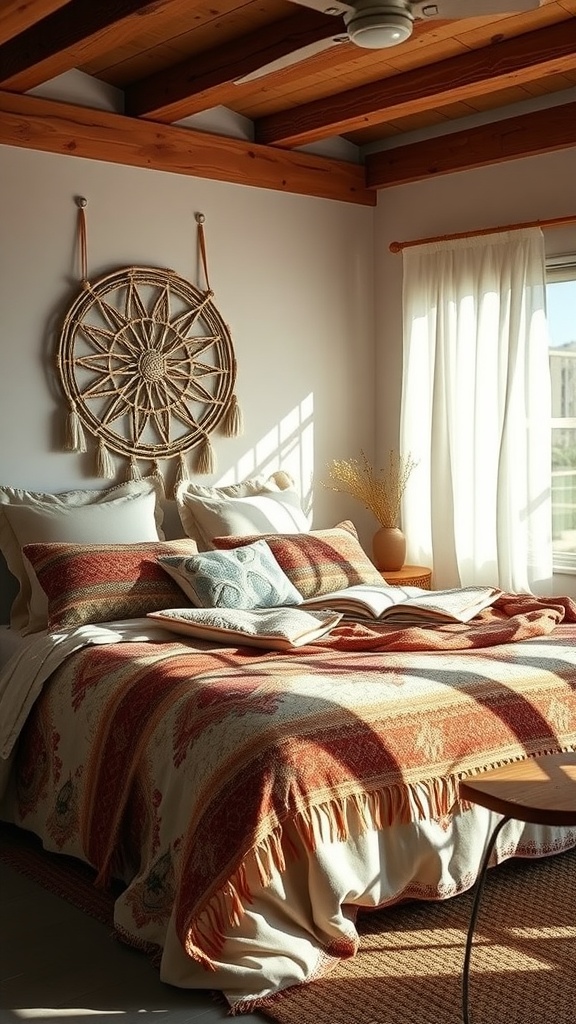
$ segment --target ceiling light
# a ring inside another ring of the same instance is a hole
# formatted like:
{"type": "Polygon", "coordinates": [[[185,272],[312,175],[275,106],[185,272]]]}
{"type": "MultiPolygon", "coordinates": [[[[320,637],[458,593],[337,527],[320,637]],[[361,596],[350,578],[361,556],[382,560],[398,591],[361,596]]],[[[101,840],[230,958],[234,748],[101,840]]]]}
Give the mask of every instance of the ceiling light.
{"type": "Polygon", "coordinates": [[[367,0],[363,3],[358,1],[355,9],[344,16],[349,38],[355,45],[365,48],[376,49],[394,46],[409,38],[413,29],[413,16],[407,4],[401,0],[390,0],[379,3],[374,0],[367,0]]]}

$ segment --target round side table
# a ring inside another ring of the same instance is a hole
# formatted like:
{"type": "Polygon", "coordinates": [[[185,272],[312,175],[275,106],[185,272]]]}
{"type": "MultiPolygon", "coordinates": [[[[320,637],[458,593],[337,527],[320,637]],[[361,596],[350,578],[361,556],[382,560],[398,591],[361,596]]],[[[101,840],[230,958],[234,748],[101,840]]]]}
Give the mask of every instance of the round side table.
{"type": "Polygon", "coordinates": [[[431,587],[432,570],[430,567],[406,564],[398,570],[391,571],[379,570],[381,575],[386,583],[393,585],[416,586],[430,591],[431,587]]]}
{"type": "Polygon", "coordinates": [[[464,1024],[470,1024],[469,1011],[469,976],[473,937],[483,888],[490,859],[498,835],[505,824],[512,818],[531,823],[574,827],[576,823],[576,752],[528,757],[525,761],[512,763],[463,780],[459,784],[460,797],[502,815],[492,832],[485,849],[478,876],[466,943],[462,979],[462,1013],[464,1024]]]}

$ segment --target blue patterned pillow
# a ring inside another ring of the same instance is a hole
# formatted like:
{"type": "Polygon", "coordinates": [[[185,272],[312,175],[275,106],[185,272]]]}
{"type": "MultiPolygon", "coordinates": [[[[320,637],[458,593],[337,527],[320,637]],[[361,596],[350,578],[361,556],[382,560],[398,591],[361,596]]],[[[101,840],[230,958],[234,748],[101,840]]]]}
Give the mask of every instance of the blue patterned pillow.
{"type": "Polygon", "coordinates": [[[260,540],[253,543],[224,551],[208,551],[189,556],[163,556],[158,559],[158,563],[177,583],[194,605],[207,608],[212,607],[245,609],[266,608],[300,604],[304,599],[281,568],[266,541],[260,540]]]}

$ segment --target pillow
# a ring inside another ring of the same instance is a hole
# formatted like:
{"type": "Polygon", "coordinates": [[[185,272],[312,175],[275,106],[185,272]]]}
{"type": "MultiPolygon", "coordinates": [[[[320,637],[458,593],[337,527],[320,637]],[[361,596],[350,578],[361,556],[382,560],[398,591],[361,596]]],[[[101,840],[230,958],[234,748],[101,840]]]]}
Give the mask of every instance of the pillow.
{"type": "Polygon", "coordinates": [[[218,497],[232,497],[239,498],[280,489],[274,477],[266,478],[263,474],[234,484],[219,486],[212,486],[196,484],[190,481],[182,481],[176,486],[175,498],[181,523],[187,536],[196,541],[200,550],[212,548],[210,537],[205,541],[196,522],[193,511],[184,501],[185,496],[209,498],[218,497]]]}
{"type": "Polygon", "coordinates": [[[219,607],[248,609],[260,607],[264,608],[300,604],[303,598],[282,570],[264,539],[250,544],[225,551],[210,551],[186,557],[173,555],[160,557],[158,562],[174,579],[194,605],[202,607],[219,607]]]}
{"type": "MultiPolygon", "coordinates": [[[[270,534],[264,538],[282,569],[300,593],[304,599],[322,595],[357,584],[369,584],[381,587],[383,583],[382,576],[361,547],[354,525],[348,520],[333,528],[298,534],[270,534]]],[[[216,537],[214,543],[219,550],[252,542],[255,537],[216,537]]]]}
{"type": "Polygon", "coordinates": [[[181,540],[136,544],[80,544],[54,543],[25,545],[24,554],[28,558],[47,597],[49,630],[66,629],[90,623],[105,622],[144,616],[150,611],[185,606],[189,603],[180,588],[158,564],[158,558],[167,555],[193,555],[196,550],[195,542],[185,539],[181,540]]]}
{"type": "Polygon", "coordinates": [[[308,520],[302,510],[298,494],[293,489],[238,498],[216,497],[202,497],[184,494],[181,499],[181,506],[186,508],[193,515],[196,527],[201,537],[200,548],[206,550],[214,548],[213,537],[231,535],[240,536],[261,534],[273,532],[294,533],[305,532],[309,530],[308,520]]]}
{"type": "Polygon", "coordinates": [[[302,510],[299,497],[290,478],[286,473],[280,471],[267,478],[257,477],[236,484],[220,487],[208,487],[184,481],[177,486],[175,497],[181,522],[186,535],[196,540],[200,551],[213,549],[212,536],[234,533],[260,533],[281,528],[284,532],[310,528],[302,510]],[[254,516],[262,510],[260,501],[250,509],[235,504],[239,500],[267,496],[271,500],[264,504],[269,516],[281,514],[282,506],[288,505],[296,510],[296,515],[300,514],[300,522],[305,519],[305,525],[298,527],[287,521],[278,528],[269,518],[263,530],[261,514],[259,522],[254,523],[254,516]],[[233,525],[227,521],[233,510],[244,514],[244,521],[237,519],[233,525]],[[280,510],[274,506],[274,498],[280,503],[280,510]],[[283,503],[281,495],[286,496],[283,503]],[[248,525],[245,516],[249,516],[248,525]]]}
{"type": "Polygon", "coordinates": [[[12,605],[10,623],[12,628],[30,632],[46,627],[45,606],[41,598],[42,610],[37,609],[38,593],[31,613],[28,608],[31,600],[31,580],[21,552],[24,543],[38,542],[71,541],[86,543],[115,542],[140,542],[163,539],[163,489],[159,478],[149,477],[139,481],[131,481],[103,490],[78,490],[54,494],[28,491],[9,487],[0,487],[0,548],[10,571],[18,582],[19,591],[12,605]],[[21,510],[38,512],[37,517],[18,515],[21,510]],[[152,495],[154,500],[142,503],[135,500],[152,495]]]}
{"type": "Polygon", "coordinates": [[[331,611],[319,612],[309,612],[302,609],[284,607],[276,609],[210,609],[202,608],[165,610],[149,613],[149,617],[171,631],[177,633],[227,645],[236,644],[285,651],[305,645],[324,635],[337,625],[342,616],[331,611]]]}

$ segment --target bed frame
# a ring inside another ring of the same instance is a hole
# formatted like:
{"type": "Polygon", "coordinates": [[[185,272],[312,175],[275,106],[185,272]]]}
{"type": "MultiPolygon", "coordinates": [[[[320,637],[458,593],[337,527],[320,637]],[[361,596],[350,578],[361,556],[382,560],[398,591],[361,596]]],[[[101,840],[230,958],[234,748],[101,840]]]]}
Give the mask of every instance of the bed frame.
{"type": "Polygon", "coordinates": [[[18,588],[17,582],[15,578],[9,571],[4,557],[0,553],[0,625],[4,625],[9,623],[10,609],[17,592],[18,588]]]}

